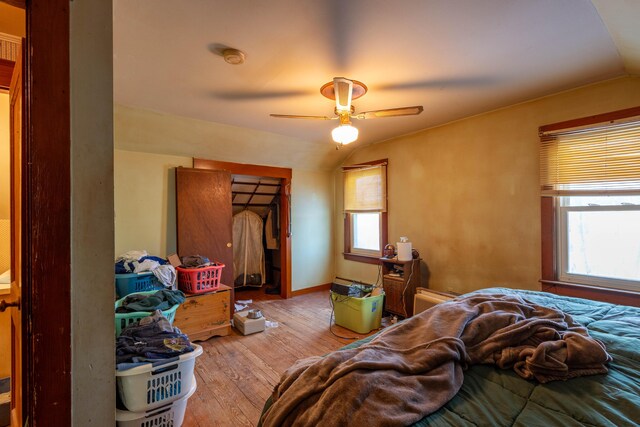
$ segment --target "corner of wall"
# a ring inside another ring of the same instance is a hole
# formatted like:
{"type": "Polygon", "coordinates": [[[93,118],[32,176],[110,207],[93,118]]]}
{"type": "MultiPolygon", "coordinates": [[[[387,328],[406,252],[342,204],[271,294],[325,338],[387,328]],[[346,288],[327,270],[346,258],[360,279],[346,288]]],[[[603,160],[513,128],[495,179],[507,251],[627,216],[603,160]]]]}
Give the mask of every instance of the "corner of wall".
{"type": "Polygon", "coordinates": [[[71,137],[71,302],[72,426],[113,426],[115,409],[115,353],[113,305],[115,291],[113,284],[114,235],[113,158],[113,95],[112,0],[88,0],[70,3],[71,137]]]}

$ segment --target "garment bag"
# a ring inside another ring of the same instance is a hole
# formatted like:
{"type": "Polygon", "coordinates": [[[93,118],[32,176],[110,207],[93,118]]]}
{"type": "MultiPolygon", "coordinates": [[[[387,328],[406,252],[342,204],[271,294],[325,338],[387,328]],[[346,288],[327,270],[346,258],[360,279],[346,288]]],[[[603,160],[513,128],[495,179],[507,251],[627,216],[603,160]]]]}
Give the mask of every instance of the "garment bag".
{"type": "Polygon", "coordinates": [[[265,282],[265,264],[263,242],[263,219],[257,214],[248,210],[245,210],[233,216],[233,246],[234,258],[233,265],[235,278],[234,283],[235,287],[244,286],[254,286],[261,287],[265,282]]]}

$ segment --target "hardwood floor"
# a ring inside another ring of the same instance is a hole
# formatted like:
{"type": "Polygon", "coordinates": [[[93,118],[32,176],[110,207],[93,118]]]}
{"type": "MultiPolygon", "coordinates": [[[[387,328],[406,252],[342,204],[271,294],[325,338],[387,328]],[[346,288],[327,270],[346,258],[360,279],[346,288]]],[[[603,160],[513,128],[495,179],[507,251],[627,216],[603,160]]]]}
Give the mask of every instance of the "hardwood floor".
{"type": "MultiPolygon", "coordinates": [[[[257,425],[263,406],[283,372],[298,359],[315,355],[323,355],[354,341],[336,337],[329,330],[329,321],[331,310],[328,291],[316,292],[284,300],[277,296],[265,295],[261,289],[236,292],[236,300],[253,299],[254,303],[248,307],[260,309],[267,320],[278,322],[278,327],[268,328],[263,332],[242,337],[235,329],[228,337],[215,337],[200,343],[205,353],[197,359],[195,371],[198,390],[189,400],[183,427],[236,426],[253,426],[257,425]]],[[[335,325],[332,330],[338,335],[361,338],[365,336],[335,325]]]]}

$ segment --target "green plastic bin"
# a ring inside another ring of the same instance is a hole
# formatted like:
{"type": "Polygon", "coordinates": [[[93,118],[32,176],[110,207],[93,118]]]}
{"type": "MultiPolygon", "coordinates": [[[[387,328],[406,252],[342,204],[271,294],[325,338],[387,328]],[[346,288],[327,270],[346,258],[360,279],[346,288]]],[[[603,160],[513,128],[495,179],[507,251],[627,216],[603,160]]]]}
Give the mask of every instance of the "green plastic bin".
{"type": "Polygon", "coordinates": [[[350,297],[331,292],[332,303],[334,308],[335,322],[338,325],[346,328],[358,333],[364,334],[376,329],[380,329],[383,307],[384,292],[380,295],[363,298],[350,297]]]}

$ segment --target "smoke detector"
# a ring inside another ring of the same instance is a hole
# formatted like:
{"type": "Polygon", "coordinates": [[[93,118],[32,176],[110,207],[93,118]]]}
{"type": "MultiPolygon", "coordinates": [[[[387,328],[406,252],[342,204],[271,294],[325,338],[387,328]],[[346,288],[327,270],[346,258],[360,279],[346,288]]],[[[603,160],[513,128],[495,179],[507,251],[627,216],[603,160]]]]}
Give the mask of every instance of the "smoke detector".
{"type": "Polygon", "coordinates": [[[228,48],[222,51],[224,60],[228,63],[234,65],[239,65],[244,63],[245,59],[245,53],[237,49],[228,48]]]}

